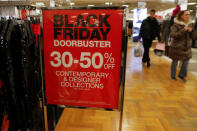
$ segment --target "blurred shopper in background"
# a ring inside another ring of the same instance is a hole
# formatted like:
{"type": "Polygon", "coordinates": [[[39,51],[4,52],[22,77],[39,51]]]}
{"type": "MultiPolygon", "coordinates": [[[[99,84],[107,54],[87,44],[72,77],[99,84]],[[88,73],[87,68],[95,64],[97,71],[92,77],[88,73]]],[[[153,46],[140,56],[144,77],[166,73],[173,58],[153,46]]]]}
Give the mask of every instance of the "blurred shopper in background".
{"type": "Polygon", "coordinates": [[[170,36],[169,38],[170,34],[170,25],[171,27],[170,22],[171,17],[170,14],[167,14],[165,17],[165,18],[162,23],[161,26],[160,30],[161,34],[161,42],[164,43],[165,43],[165,51],[166,51],[167,51],[167,52],[164,53],[166,54],[164,55],[168,56],[168,52],[167,49],[168,50],[167,48],[169,48],[170,36]]]}
{"type": "Polygon", "coordinates": [[[177,17],[175,17],[173,26],[171,28],[171,34],[170,32],[171,38],[171,45],[169,49],[169,56],[172,60],[171,67],[171,78],[174,80],[176,80],[176,70],[178,62],[180,59],[182,62],[181,69],[178,76],[183,82],[187,82],[186,81],[185,77],[187,76],[187,69],[189,61],[189,60],[192,56],[191,48],[192,44],[191,42],[192,38],[196,38],[196,34],[193,30],[192,27],[192,23],[190,19],[190,12],[186,10],[180,12],[177,17]]]}
{"type": "Polygon", "coordinates": [[[165,43],[165,55],[168,56],[170,43],[171,43],[170,33],[170,29],[171,27],[174,23],[174,18],[180,13],[181,9],[179,5],[178,4],[174,10],[173,9],[172,15],[169,14],[165,16],[165,18],[162,23],[160,31],[161,31],[161,42],[164,43],[165,43]]]}
{"type": "Polygon", "coordinates": [[[147,62],[147,67],[150,67],[150,63],[149,50],[152,45],[152,41],[156,38],[154,37],[158,37],[158,39],[160,42],[159,23],[155,17],[155,12],[156,12],[155,10],[151,10],[150,12],[150,16],[148,17],[144,20],[143,20],[142,24],[140,28],[140,32],[139,34],[138,41],[139,43],[141,38],[143,39],[143,43],[144,51],[142,62],[145,63],[147,62]]]}
{"type": "Polygon", "coordinates": [[[133,33],[133,21],[127,21],[128,25],[128,36],[131,37],[133,33]]]}
{"type": "MultiPolygon", "coordinates": [[[[192,46],[193,48],[197,48],[197,40],[193,39],[192,42],[192,46]]],[[[197,31],[197,20],[194,24],[194,30],[197,31]]]]}

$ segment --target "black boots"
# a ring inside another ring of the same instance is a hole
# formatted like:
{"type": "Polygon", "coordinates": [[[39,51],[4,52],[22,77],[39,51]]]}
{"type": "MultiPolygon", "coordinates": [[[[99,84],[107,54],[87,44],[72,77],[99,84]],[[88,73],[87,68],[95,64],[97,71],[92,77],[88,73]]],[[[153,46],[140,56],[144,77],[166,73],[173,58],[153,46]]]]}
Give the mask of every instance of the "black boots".
{"type": "Polygon", "coordinates": [[[171,75],[171,79],[173,80],[177,80],[176,77],[172,77],[171,75]]]}
{"type": "Polygon", "coordinates": [[[145,61],[147,60],[142,59],[142,63],[147,63],[147,67],[150,67],[151,63],[150,65],[150,61],[145,61]]]}
{"type": "Polygon", "coordinates": [[[177,76],[184,82],[188,81],[183,77],[179,75],[177,76]]]}
{"type": "Polygon", "coordinates": [[[150,61],[147,62],[147,67],[149,68],[151,64],[150,65],[150,61]]]}

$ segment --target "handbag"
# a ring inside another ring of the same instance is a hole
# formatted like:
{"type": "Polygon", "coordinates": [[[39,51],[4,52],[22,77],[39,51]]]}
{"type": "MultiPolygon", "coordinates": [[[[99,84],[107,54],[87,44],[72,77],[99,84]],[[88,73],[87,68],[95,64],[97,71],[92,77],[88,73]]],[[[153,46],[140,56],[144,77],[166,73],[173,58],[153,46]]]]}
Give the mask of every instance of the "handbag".
{"type": "Polygon", "coordinates": [[[140,42],[139,44],[138,42],[134,49],[134,56],[137,57],[141,57],[142,55],[142,50],[140,42]]]}
{"type": "Polygon", "coordinates": [[[165,43],[157,43],[155,49],[154,48],[154,52],[157,56],[161,56],[165,54],[165,43]]]}
{"type": "Polygon", "coordinates": [[[165,51],[165,43],[157,43],[156,46],[155,50],[156,48],[156,50],[165,51]]]}

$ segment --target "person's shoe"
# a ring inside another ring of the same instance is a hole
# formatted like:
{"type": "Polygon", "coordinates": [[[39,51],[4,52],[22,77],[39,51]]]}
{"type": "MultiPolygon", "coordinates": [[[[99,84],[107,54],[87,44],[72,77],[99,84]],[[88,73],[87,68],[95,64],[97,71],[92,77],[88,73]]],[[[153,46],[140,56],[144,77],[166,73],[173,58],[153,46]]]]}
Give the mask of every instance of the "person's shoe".
{"type": "Polygon", "coordinates": [[[183,77],[179,75],[177,76],[184,82],[188,81],[183,77]]]}
{"type": "Polygon", "coordinates": [[[143,63],[146,63],[146,60],[142,60],[143,63]]]}
{"type": "Polygon", "coordinates": [[[171,77],[171,79],[176,80],[177,80],[176,77],[171,77]]]}
{"type": "Polygon", "coordinates": [[[147,62],[147,67],[150,67],[150,62],[147,62]]]}

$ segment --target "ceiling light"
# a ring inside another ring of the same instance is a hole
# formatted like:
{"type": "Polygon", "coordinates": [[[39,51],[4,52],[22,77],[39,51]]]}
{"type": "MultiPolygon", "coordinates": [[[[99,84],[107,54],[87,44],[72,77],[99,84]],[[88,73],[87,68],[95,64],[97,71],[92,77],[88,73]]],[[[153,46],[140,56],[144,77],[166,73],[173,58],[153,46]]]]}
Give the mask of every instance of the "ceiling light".
{"type": "Polygon", "coordinates": [[[112,5],[112,2],[105,2],[105,5],[112,5]]]}
{"type": "Polygon", "coordinates": [[[105,2],[105,5],[109,5],[109,2],[105,2]]]}
{"type": "Polygon", "coordinates": [[[130,5],[123,5],[121,6],[127,7],[130,5]]]}
{"type": "Polygon", "coordinates": [[[94,5],[87,5],[90,7],[96,6],[94,5]]]}
{"type": "Polygon", "coordinates": [[[132,12],[135,10],[130,10],[132,12]]]}
{"type": "Polygon", "coordinates": [[[70,5],[72,6],[76,4],[71,2],[70,5]]]}
{"type": "Polygon", "coordinates": [[[46,5],[42,2],[36,2],[36,6],[44,6],[46,5]]]}
{"type": "Polygon", "coordinates": [[[175,2],[175,0],[162,0],[162,2],[175,2]]]}
{"type": "Polygon", "coordinates": [[[194,2],[190,2],[192,3],[188,3],[188,5],[195,5],[197,3],[194,2]]]}

